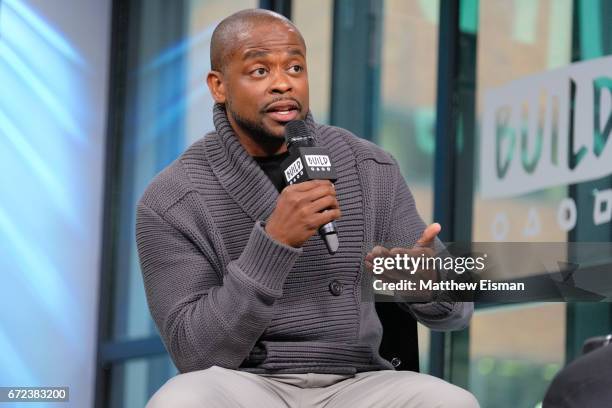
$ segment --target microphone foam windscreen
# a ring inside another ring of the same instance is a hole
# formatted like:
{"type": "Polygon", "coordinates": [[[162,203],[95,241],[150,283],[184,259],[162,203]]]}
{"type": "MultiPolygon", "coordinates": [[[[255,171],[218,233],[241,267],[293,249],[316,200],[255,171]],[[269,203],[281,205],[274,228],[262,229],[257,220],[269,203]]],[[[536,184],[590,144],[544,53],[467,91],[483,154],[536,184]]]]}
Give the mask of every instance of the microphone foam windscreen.
{"type": "Polygon", "coordinates": [[[288,144],[292,144],[296,143],[299,145],[305,145],[307,146],[311,144],[310,137],[311,139],[306,123],[302,120],[295,120],[287,123],[285,127],[285,139],[288,144]]]}

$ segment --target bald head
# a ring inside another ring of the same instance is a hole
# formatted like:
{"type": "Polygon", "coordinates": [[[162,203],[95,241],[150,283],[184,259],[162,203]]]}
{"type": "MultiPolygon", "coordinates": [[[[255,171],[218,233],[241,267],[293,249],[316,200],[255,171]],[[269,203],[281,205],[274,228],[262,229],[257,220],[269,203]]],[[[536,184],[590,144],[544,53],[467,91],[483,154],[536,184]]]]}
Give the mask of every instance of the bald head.
{"type": "Polygon", "coordinates": [[[223,72],[230,56],[239,48],[243,41],[250,37],[250,32],[260,26],[268,26],[272,24],[278,24],[287,26],[293,29],[299,36],[305,47],[304,41],[299,31],[291,21],[282,15],[268,10],[260,9],[247,9],[235,13],[222,20],[215,29],[212,35],[210,49],[211,69],[215,71],[223,72]]]}
{"type": "Polygon", "coordinates": [[[303,38],[295,26],[287,19],[279,14],[264,10],[251,9],[241,11],[226,18],[216,28],[211,39],[211,70],[207,73],[206,81],[215,103],[224,106],[230,125],[245,148],[251,155],[267,155],[276,152],[284,145],[285,124],[293,120],[306,118],[309,108],[309,95],[306,56],[306,47],[303,38]]]}

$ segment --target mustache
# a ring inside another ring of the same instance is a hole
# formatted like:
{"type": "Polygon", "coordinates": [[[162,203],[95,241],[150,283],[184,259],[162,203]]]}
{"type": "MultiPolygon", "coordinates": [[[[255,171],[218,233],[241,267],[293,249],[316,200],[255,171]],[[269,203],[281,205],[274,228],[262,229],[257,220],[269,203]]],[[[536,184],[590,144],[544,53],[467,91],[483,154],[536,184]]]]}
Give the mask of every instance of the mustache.
{"type": "Polygon", "coordinates": [[[269,106],[275,103],[283,101],[290,101],[294,102],[297,106],[299,111],[301,112],[302,110],[302,105],[297,99],[290,97],[279,97],[270,101],[261,109],[261,113],[266,113],[269,108],[269,106]]]}

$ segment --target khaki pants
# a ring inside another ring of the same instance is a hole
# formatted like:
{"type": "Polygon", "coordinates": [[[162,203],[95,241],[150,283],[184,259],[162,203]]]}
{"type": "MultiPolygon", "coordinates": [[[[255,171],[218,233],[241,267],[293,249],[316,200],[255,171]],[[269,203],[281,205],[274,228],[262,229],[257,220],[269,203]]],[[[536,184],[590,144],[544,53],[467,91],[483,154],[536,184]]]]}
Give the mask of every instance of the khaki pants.
{"type": "Polygon", "coordinates": [[[478,402],[470,393],[458,387],[432,376],[408,371],[385,370],[359,373],[353,376],[328,374],[294,374],[260,375],[213,366],[209,369],[178,375],[171,379],[154,394],[145,408],[223,408],[244,407],[265,408],[288,407],[315,407],[340,408],[379,407],[389,408],[398,407],[415,407],[432,408],[436,407],[471,408],[479,407],[478,402]]]}

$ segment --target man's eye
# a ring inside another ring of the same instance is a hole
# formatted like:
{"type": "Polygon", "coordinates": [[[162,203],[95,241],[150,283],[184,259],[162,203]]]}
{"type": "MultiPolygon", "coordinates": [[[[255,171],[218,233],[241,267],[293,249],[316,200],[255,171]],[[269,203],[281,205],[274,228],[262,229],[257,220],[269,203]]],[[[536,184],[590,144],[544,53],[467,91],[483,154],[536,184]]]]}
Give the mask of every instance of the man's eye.
{"type": "Polygon", "coordinates": [[[253,71],[252,72],[253,75],[257,77],[260,77],[265,75],[267,71],[266,70],[265,68],[258,68],[253,71]]]}
{"type": "Polygon", "coordinates": [[[303,71],[303,67],[299,65],[292,65],[289,70],[294,73],[298,73],[303,71]]]}

